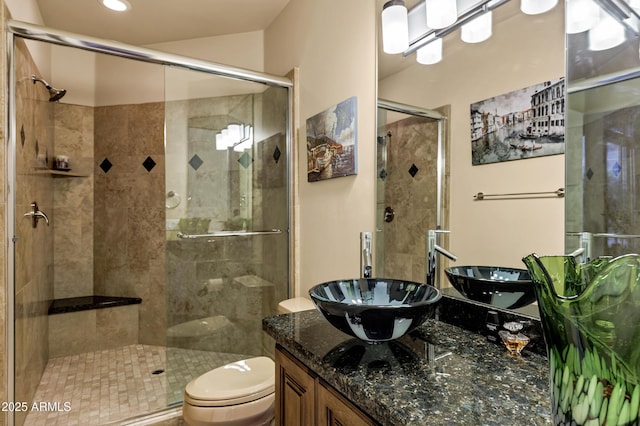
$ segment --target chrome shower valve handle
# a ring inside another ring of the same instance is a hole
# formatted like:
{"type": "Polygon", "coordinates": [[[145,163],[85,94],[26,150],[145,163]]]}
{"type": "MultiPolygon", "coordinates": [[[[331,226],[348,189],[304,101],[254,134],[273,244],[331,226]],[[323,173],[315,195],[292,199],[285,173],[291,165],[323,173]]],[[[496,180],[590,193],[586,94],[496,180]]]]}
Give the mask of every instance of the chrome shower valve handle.
{"type": "Polygon", "coordinates": [[[34,200],[31,204],[32,211],[28,212],[23,215],[25,217],[30,217],[32,220],[32,227],[36,229],[39,219],[44,219],[48,227],[50,224],[49,219],[45,213],[39,210],[38,204],[34,200]]]}

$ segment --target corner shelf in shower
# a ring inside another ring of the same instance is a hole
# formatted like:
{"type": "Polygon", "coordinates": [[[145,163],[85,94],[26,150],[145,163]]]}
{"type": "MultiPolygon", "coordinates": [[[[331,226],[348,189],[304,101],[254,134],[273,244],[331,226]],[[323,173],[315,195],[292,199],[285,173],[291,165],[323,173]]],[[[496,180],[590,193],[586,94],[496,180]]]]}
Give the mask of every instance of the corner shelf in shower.
{"type": "Polygon", "coordinates": [[[142,298],[130,297],[118,297],[91,295],[93,296],[76,297],[70,298],[56,299],[52,300],[48,312],[49,315],[81,311],[107,308],[137,304],[142,302],[142,298]]]}

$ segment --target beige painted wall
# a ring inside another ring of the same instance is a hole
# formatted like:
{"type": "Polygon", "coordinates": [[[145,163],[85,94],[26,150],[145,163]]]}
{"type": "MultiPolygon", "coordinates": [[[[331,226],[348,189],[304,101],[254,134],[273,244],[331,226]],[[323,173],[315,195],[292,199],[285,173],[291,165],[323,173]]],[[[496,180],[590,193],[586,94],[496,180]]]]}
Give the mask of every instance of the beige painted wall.
{"type": "Polygon", "coordinates": [[[375,230],[374,184],[375,136],[375,3],[369,0],[352,0],[347,2],[338,0],[292,0],[265,33],[265,72],[282,75],[297,66],[300,70],[300,103],[298,107],[301,128],[295,130],[298,134],[298,167],[296,171],[299,180],[299,280],[295,283],[298,294],[307,294],[307,290],[315,284],[329,280],[359,276],[359,232],[375,230]],[[307,183],[306,166],[305,124],[306,119],[352,96],[357,96],[358,118],[357,136],[358,140],[358,175],[313,183],[307,183]]]}
{"type": "MultiPolygon", "coordinates": [[[[476,166],[471,165],[470,119],[469,112],[471,103],[522,88],[564,75],[564,61],[563,8],[561,4],[550,12],[533,17],[517,12],[510,18],[495,26],[492,38],[481,44],[465,46],[454,40],[460,36],[456,33],[445,40],[444,57],[442,62],[433,66],[416,65],[380,81],[378,97],[429,108],[451,104],[451,231],[450,250],[458,256],[457,265],[477,264],[524,267],[520,258],[532,252],[543,254],[562,254],[564,247],[564,200],[556,198],[524,200],[474,201],[473,195],[481,191],[487,193],[507,193],[536,191],[553,191],[564,186],[564,155],[553,156],[476,166]]],[[[501,7],[517,8],[516,1],[501,7]]]]}

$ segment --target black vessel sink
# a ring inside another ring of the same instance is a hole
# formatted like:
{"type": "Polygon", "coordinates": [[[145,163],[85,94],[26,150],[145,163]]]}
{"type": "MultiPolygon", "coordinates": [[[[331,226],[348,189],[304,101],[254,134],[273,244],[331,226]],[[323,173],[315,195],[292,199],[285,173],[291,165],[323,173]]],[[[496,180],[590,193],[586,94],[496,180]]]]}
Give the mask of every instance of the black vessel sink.
{"type": "Polygon", "coordinates": [[[519,308],[530,304],[536,300],[533,283],[527,270],[501,267],[477,266],[458,266],[444,269],[448,279],[455,289],[468,299],[485,303],[501,308],[512,309],[519,308]]]}
{"type": "Polygon", "coordinates": [[[331,281],[314,286],[309,292],[311,298],[319,310],[332,325],[341,331],[359,339],[370,342],[378,342],[396,339],[416,328],[435,313],[435,304],[441,297],[440,292],[432,286],[415,282],[391,279],[363,278],[331,281]]]}

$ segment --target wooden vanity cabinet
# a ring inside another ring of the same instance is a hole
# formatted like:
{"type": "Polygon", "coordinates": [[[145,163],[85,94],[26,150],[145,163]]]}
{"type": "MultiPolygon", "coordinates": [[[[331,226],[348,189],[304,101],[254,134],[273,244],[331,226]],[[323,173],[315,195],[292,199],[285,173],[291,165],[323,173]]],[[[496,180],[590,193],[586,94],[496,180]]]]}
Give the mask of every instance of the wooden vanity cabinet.
{"type": "Polygon", "coordinates": [[[277,346],[275,354],[276,368],[276,425],[283,426],[336,426],[340,425],[351,426],[372,426],[377,424],[345,398],[315,375],[312,371],[303,365],[281,347],[277,346]]]}

